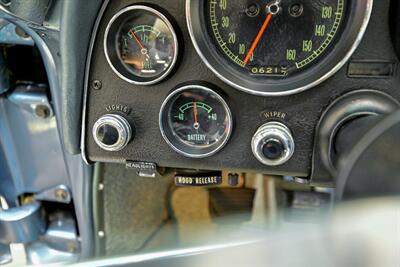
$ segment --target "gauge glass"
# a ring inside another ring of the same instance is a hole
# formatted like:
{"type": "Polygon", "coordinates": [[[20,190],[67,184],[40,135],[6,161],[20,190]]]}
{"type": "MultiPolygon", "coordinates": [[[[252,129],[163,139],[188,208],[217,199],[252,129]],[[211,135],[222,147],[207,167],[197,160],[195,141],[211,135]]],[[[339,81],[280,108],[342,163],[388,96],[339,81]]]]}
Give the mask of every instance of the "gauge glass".
{"type": "Polygon", "coordinates": [[[105,47],[106,56],[112,68],[120,77],[129,82],[139,84],[153,84],[158,82],[168,75],[175,63],[177,58],[177,52],[178,46],[176,34],[171,24],[163,14],[152,8],[145,6],[138,6],[136,5],[123,9],[112,18],[106,30],[105,47]]]}
{"type": "Polygon", "coordinates": [[[224,99],[212,90],[206,87],[197,86],[186,86],[179,89],[168,96],[163,105],[160,114],[160,123],[161,131],[168,144],[176,151],[188,157],[203,157],[210,156],[222,148],[228,140],[232,129],[232,120],[231,113],[224,99]]]}
{"type": "Polygon", "coordinates": [[[347,0],[325,0],[321,1],[299,0],[274,0],[270,1],[260,0],[245,1],[213,0],[208,0],[206,5],[208,29],[210,29],[213,41],[222,55],[247,75],[283,79],[288,76],[292,76],[317,62],[327,49],[329,50],[338,33],[345,17],[346,5],[347,0]]]}
{"type": "Polygon", "coordinates": [[[221,0],[208,0],[202,1],[186,0],[187,19],[190,35],[197,52],[206,64],[217,76],[230,85],[249,93],[260,95],[287,95],[300,92],[315,86],[330,77],[344,65],[358,46],[366,29],[371,13],[373,0],[247,0],[243,1],[221,0]]]}

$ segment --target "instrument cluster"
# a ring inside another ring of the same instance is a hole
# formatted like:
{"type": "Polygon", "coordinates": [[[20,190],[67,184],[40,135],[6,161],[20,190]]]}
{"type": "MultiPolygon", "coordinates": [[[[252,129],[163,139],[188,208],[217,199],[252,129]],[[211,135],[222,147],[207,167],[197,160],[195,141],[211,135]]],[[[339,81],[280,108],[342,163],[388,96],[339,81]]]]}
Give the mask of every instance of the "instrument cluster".
{"type": "Polygon", "coordinates": [[[277,173],[296,174],[302,176],[309,176],[314,131],[322,111],[336,96],[328,91],[336,77],[348,82],[347,65],[363,39],[373,10],[373,0],[260,0],[232,1],[228,0],[184,1],[176,0],[162,4],[156,1],[140,2],[125,0],[118,3],[110,1],[99,16],[99,24],[93,37],[84,120],[83,148],[88,161],[126,162],[131,161],[151,162],[164,167],[182,167],[208,169],[226,168],[245,169],[277,173]],[[97,79],[102,81],[103,89],[93,91],[89,83],[97,79]],[[112,110],[105,108],[113,105],[120,108],[112,110]]]}

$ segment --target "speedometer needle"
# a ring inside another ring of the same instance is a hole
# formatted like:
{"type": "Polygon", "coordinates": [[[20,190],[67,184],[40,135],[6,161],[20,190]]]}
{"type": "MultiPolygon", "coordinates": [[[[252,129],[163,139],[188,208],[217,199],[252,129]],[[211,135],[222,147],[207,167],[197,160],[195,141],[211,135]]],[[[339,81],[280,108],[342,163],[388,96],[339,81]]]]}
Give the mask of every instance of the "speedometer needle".
{"type": "Polygon", "coordinates": [[[271,20],[273,15],[272,13],[268,13],[268,14],[262,26],[252,44],[250,49],[247,54],[244,60],[244,64],[247,65],[252,55],[265,31],[271,20]]]}

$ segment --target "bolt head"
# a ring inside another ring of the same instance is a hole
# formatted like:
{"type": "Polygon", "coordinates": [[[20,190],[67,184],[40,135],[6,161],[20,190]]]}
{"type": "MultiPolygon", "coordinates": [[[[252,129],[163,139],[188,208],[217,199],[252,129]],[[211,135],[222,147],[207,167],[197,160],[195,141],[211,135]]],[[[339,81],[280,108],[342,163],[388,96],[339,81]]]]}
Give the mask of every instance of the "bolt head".
{"type": "Polygon", "coordinates": [[[65,201],[68,197],[68,193],[63,189],[57,189],[55,192],[55,198],[59,201],[65,201]]]}
{"type": "Polygon", "coordinates": [[[35,113],[37,117],[42,118],[44,119],[49,117],[51,112],[50,111],[49,107],[45,105],[37,105],[35,108],[35,113]]]}
{"type": "Polygon", "coordinates": [[[92,84],[93,89],[98,90],[100,90],[102,88],[102,84],[101,81],[97,80],[94,80],[92,84]]]}

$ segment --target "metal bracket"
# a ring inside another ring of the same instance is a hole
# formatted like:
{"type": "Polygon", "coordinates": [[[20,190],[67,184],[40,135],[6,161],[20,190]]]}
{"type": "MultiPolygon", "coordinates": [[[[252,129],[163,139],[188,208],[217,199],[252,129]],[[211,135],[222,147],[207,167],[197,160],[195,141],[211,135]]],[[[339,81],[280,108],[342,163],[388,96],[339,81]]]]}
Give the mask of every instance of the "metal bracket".
{"type": "Polygon", "coordinates": [[[46,92],[47,88],[46,86],[37,85],[29,84],[23,84],[17,86],[14,90],[8,97],[9,100],[23,109],[35,115],[36,117],[45,119],[53,117],[54,113],[52,108],[48,100],[46,92]]]}
{"type": "Polygon", "coordinates": [[[42,211],[40,202],[35,201],[26,205],[21,206],[4,210],[0,212],[0,243],[6,244],[15,243],[27,243],[38,240],[41,234],[45,233],[46,226],[45,219],[42,211]]]}
{"type": "Polygon", "coordinates": [[[20,28],[18,27],[14,24],[4,19],[0,19],[0,43],[3,44],[24,45],[29,46],[33,46],[34,44],[33,39],[20,28]]]}
{"type": "Polygon", "coordinates": [[[35,200],[50,201],[59,202],[69,204],[71,201],[71,195],[69,189],[64,185],[58,185],[58,186],[47,189],[35,195],[35,200]]]}

